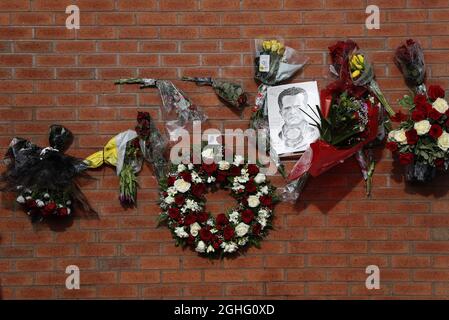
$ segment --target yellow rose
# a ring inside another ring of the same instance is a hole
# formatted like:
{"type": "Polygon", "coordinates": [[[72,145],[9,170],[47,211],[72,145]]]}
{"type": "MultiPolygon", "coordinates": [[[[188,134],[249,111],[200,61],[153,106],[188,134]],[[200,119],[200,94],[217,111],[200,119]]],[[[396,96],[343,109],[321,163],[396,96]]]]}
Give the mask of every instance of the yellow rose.
{"type": "Polygon", "coordinates": [[[271,41],[264,41],[263,44],[263,48],[266,52],[267,51],[271,50],[271,41]]]}

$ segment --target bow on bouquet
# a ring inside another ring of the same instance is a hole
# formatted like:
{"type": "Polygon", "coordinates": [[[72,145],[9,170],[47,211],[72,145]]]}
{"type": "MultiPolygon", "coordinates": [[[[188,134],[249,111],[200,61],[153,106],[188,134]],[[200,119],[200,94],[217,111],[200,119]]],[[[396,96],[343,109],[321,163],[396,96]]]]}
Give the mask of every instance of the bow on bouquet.
{"type": "Polygon", "coordinates": [[[409,110],[408,116],[399,111],[395,118],[396,122],[401,122],[398,129],[389,132],[387,147],[405,168],[405,177],[408,182],[429,182],[435,177],[437,169],[446,171],[449,166],[449,108],[448,103],[445,99],[445,90],[439,86],[429,86],[427,91],[424,81],[426,71],[422,49],[418,43],[410,39],[396,50],[395,59],[396,64],[403,74],[405,80],[415,94],[413,98],[407,95],[399,103],[409,110]]]}
{"type": "Polygon", "coordinates": [[[182,77],[182,81],[188,81],[195,82],[197,85],[204,86],[204,85],[211,86],[218,97],[223,101],[230,106],[235,108],[238,110],[242,110],[247,104],[247,95],[241,85],[236,83],[222,80],[213,79],[209,77],[182,77]]]}
{"type": "Polygon", "coordinates": [[[250,124],[253,129],[265,132],[264,136],[267,141],[267,150],[277,166],[280,173],[284,176],[285,172],[277,154],[270,146],[269,140],[269,130],[267,100],[267,90],[269,86],[273,86],[291,78],[297,72],[304,67],[309,58],[301,54],[297,51],[276,40],[261,40],[259,39],[255,41],[256,52],[255,63],[255,79],[261,83],[258,89],[255,105],[251,119],[250,124]]]}
{"type": "Polygon", "coordinates": [[[83,160],[63,154],[73,142],[73,135],[70,130],[60,125],[51,125],[49,139],[49,147],[41,148],[27,140],[20,138],[14,138],[11,142],[4,161],[7,165],[7,169],[0,178],[1,191],[12,191],[17,193],[17,201],[26,211],[31,218],[32,222],[41,221],[46,218],[72,216],[73,207],[89,214],[95,213],[79,187],[78,182],[80,178],[90,178],[85,171],[87,167],[83,160]]]}
{"type": "Polygon", "coordinates": [[[166,128],[171,137],[179,128],[186,128],[188,124],[194,121],[199,121],[204,122],[207,118],[197,106],[193,104],[187,96],[170,81],[164,80],[141,78],[132,78],[128,79],[121,79],[116,81],[115,84],[141,84],[140,88],[158,87],[161,96],[163,107],[162,112],[163,116],[166,121],[166,128]]]}
{"type": "Polygon", "coordinates": [[[97,168],[105,163],[116,167],[116,172],[120,179],[120,193],[119,200],[123,206],[135,206],[137,198],[137,187],[138,185],[136,175],[142,168],[143,160],[150,162],[153,166],[153,170],[158,180],[165,175],[166,161],[164,157],[166,146],[166,141],[160,133],[154,123],[148,112],[138,112],[136,131],[130,130],[124,131],[111,139],[102,150],[95,153],[86,158],[85,162],[89,165],[89,168],[97,168]]]}

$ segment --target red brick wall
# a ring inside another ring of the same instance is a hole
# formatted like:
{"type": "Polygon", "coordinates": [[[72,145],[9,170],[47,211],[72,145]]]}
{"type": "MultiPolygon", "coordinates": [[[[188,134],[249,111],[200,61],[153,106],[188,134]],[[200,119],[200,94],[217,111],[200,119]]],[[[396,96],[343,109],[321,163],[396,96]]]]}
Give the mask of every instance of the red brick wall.
{"type": "MultiPolygon", "coordinates": [[[[139,208],[124,211],[116,201],[118,180],[112,167],[93,172],[98,180],[84,186],[85,190],[100,214],[100,221],[77,218],[68,226],[32,225],[22,211],[11,208],[14,197],[2,194],[0,216],[0,294],[2,298],[238,298],[408,298],[412,297],[449,298],[449,223],[447,195],[449,184],[443,176],[432,185],[417,187],[404,184],[398,171],[394,171],[389,153],[385,151],[377,167],[373,195],[369,200],[364,197],[364,185],[353,159],[311,182],[298,205],[280,204],[276,210],[275,229],[263,243],[260,250],[253,248],[246,255],[233,260],[211,261],[175,247],[167,228],[155,228],[158,210],[156,182],[148,168],[140,175],[139,208]],[[65,290],[65,266],[75,264],[81,268],[81,291],[65,290]],[[365,290],[365,267],[372,263],[381,268],[381,290],[365,290]]],[[[100,148],[114,133],[134,126],[136,110],[148,110],[160,121],[159,98],[155,89],[139,90],[137,86],[118,87],[113,84],[115,78],[139,76],[175,79],[182,75],[209,75],[243,80],[248,90],[254,94],[257,87],[252,78],[252,38],[262,36],[281,36],[290,45],[307,53],[312,61],[295,80],[318,79],[322,84],[329,80],[327,47],[342,37],[353,37],[374,60],[378,81],[393,104],[407,90],[392,60],[394,49],[409,36],[418,39],[425,49],[429,82],[448,87],[449,1],[443,0],[181,0],[0,0],[0,150],[3,154],[11,138],[20,135],[42,145],[46,144],[48,124],[57,122],[67,125],[77,135],[70,154],[85,156],[100,148]],[[366,30],[364,23],[367,4],[378,4],[381,10],[381,30],[366,30]],[[77,31],[65,29],[65,7],[75,3],[81,8],[81,29],[77,31]]],[[[210,126],[221,128],[247,127],[251,108],[240,115],[221,105],[209,89],[182,83],[181,87],[209,114],[210,126]]],[[[209,194],[209,208],[216,212],[229,204],[227,194],[209,194]]],[[[276,184],[282,186],[282,178],[274,177],[276,184]]]]}

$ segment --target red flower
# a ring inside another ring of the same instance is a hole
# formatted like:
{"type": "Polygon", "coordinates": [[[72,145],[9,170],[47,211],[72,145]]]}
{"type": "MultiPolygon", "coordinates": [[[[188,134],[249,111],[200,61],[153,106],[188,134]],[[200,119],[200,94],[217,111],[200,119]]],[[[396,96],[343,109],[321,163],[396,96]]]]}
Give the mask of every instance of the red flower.
{"type": "Polygon", "coordinates": [[[205,212],[200,212],[202,213],[199,213],[197,217],[197,221],[200,223],[204,223],[208,220],[209,216],[210,215],[205,212]]]}
{"type": "Polygon", "coordinates": [[[170,208],[169,207],[168,212],[169,217],[173,219],[174,220],[179,221],[180,217],[181,218],[180,214],[180,210],[177,208],[170,208]]]}
{"type": "Polygon", "coordinates": [[[185,200],[184,196],[180,195],[176,195],[178,196],[175,196],[175,201],[176,205],[181,206],[184,204],[185,200]]]}
{"type": "Polygon", "coordinates": [[[205,228],[202,228],[199,233],[201,240],[208,242],[208,241],[212,240],[213,236],[214,235],[210,232],[211,231],[205,228]]]}
{"type": "Polygon", "coordinates": [[[257,191],[257,187],[256,184],[255,184],[253,179],[250,180],[246,183],[245,188],[246,192],[251,193],[253,193],[257,191]]]}
{"type": "Polygon", "coordinates": [[[253,227],[252,231],[254,235],[259,235],[261,231],[261,225],[260,223],[256,223],[253,227]]]}
{"type": "Polygon", "coordinates": [[[405,133],[407,138],[407,143],[410,145],[415,145],[418,141],[419,138],[418,137],[417,131],[415,129],[411,129],[405,133]]]}
{"type": "Polygon", "coordinates": [[[407,115],[406,115],[400,111],[398,112],[390,119],[394,122],[398,122],[398,123],[406,120],[407,119],[407,115]]]}
{"type": "Polygon", "coordinates": [[[398,149],[398,144],[395,142],[387,142],[386,147],[386,148],[392,152],[396,152],[398,149]]]}
{"type": "Polygon", "coordinates": [[[222,242],[222,241],[218,239],[214,239],[213,244],[212,243],[213,248],[217,250],[217,248],[218,250],[220,246],[222,242]]]}
{"type": "Polygon", "coordinates": [[[413,111],[411,117],[413,121],[418,122],[426,119],[426,114],[421,110],[416,109],[416,110],[413,111]]]}
{"type": "Polygon", "coordinates": [[[429,98],[433,101],[437,100],[439,98],[444,98],[445,96],[445,92],[443,88],[441,86],[437,85],[430,85],[428,89],[428,94],[429,98]]]}
{"type": "Polygon", "coordinates": [[[442,114],[437,110],[433,108],[432,108],[429,113],[429,117],[432,119],[436,121],[440,119],[443,115],[444,114],[442,114]]]}
{"type": "Polygon", "coordinates": [[[444,159],[440,158],[441,159],[436,159],[434,163],[437,168],[442,168],[444,164],[445,160],[444,162],[444,159]]]}
{"type": "Polygon", "coordinates": [[[229,221],[225,214],[219,214],[216,219],[216,223],[221,226],[225,225],[229,223],[229,221]]]}
{"type": "Polygon", "coordinates": [[[224,173],[220,172],[219,172],[216,178],[216,181],[219,183],[225,182],[226,180],[226,175],[224,173]]]}
{"type": "Polygon", "coordinates": [[[257,165],[253,164],[248,164],[248,173],[251,175],[257,175],[259,173],[259,169],[257,165]]]}
{"type": "Polygon", "coordinates": [[[184,181],[189,182],[191,182],[191,174],[188,172],[182,172],[180,175],[184,181]]]}
{"type": "Polygon", "coordinates": [[[37,206],[37,204],[35,200],[33,199],[29,199],[31,200],[27,200],[26,205],[27,207],[31,209],[32,208],[36,208],[37,206]]]}
{"type": "Polygon", "coordinates": [[[260,196],[260,200],[259,198],[261,204],[265,206],[271,206],[272,204],[272,197],[270,196],[262,196],[261,198],[260,196]]]}
{"type": "Polygon", "coordinates": [[[233,165],[230,170],[230,175],[235,177],[236,176],[240,176],[241,174],[241,170],[240,168],[233,165]]]}
{"type": "Polygon", "coordinates": [[[202,169],[209,175],[212,175],[217,169],[217,164],[214,162],[210,164],[203,163],[202,165],[202,169]]]}
{"type": "Polygon", "coordinates": [[[200,198],[204,195],[206,190],[206,186],[202,183],[198,184],[193,184],[192,189],[192,193],[195,197],[200,198]]]}
{"type": "Polygon", "coordinates": [[[68,211],[66,207],[60,207],[62,208],[58,208],[57,211],[59,216],[66,216],[68,215],[68,211]]]}
{"type": "Polygon", "coordinates": [[[191,235],[190,234],[187,240],[187,244],[189,245],[193,245],[195,240],[195,238],[191,235]]]}
{"type": "Polygon", "coordinates": [[[399,156],[399,160],[401,165],[407,165],[412,163],[414,159],[414,154],[412,153],[401,153],[399,156]]]}
{"type": "Polygon", "coordinates": [[[56,204],[54,202],[50,202],[44,207],[44,211],[49,214],[54,212],[56,208],[56,204]]]}
{"type": "Polygon", "coordinates": [[[427,98],[425,95],[421,94],[417,94],[414,98],[414,102],[415,106],[422,106],[428,103],[427,98]]]}
{"type": "Polygon", "coordinates": [[[173,186],[175,181],[176,181],[176,177],[170,176],[167,178],[167,182],[168,186],[173,186]]]}
{"type": "Polygon", "coordinates": [[[247,209],[243,211],[241,215],[242,221],[247,224],[248,224],[252,221],[254,217],[254,213],[249,209],[247,209]]]}
{"type": "Polygon", "coordinates": [[[443,131],[440,125],[436,124],[433,124],[430,129],[429,134],[432,137],[436,139],[440,137],[442,135],[443,131]]]}
{"type": "Polygon", "coordinates": [[[230,226],[226,226],[223,231],[224,240],[229,241],[234,237],[235,233],[234,228],[233,228],[230,226]]]}
{"type": "Polygon", "coordinates": [[[196,222],[196,216],[193,214],[189,214],[185,216],[184,220],[184,224],[188,226],[189,226],[194,223],[196,222]]]}

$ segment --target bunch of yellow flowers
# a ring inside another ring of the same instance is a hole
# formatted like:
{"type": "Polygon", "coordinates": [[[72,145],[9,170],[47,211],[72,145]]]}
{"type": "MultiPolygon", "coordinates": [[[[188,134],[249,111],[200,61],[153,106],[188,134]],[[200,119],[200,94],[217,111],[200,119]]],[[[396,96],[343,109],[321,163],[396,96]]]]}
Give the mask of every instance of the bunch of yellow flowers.
{"type": "Polygon", "coordinates": [[[354,79],[360,76],[362,72],[365,68],[364,61],[365,63],[365,57],[361,54],[357,54],[353,55],[350,61],[350,65],[351,73],[352,78],[354,79]]]}
{"type": "Polygon", "coordinates": [[[283,55],[285,51],[285,48],[283,44],[276,40],[266,40],[265,42],[264,40],[262,45],[265,52],[272,51],[270,52],[276,53],[279,55],[283,55]]]}

